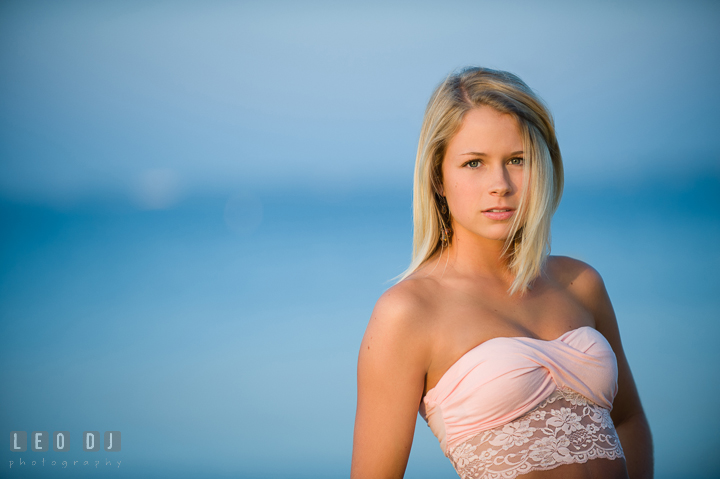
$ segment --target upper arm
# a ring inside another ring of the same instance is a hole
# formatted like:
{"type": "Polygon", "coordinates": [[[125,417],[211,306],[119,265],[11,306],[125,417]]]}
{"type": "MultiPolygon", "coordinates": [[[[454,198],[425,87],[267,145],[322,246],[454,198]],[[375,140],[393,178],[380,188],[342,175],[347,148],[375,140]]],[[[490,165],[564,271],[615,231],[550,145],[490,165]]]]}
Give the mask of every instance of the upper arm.
{"type": "Polygon", "coordinates": [[[575,260],[570,260],[575,262],[573,276],[570,287],[586,308],[593,314],[596,324],[596,328],[608,341],[616,355],[618,368],[618,392],[613,403],[611,415],[616,426],[636,414],[643,413],[641,402],[622,344],[616,316],[602,277],[595,269],[585,263],[575,260]]]}
{"type": "Polygon", "coordinates": [[[357,381],[358,393],[353,444],[351,479],[378,478],[402,478],[406,467],[412,442],[429,359],[425,333],[419,307],[419,299],[401,283],[386,292],[376,304],[361,344],[358,360],[357,381]]]}

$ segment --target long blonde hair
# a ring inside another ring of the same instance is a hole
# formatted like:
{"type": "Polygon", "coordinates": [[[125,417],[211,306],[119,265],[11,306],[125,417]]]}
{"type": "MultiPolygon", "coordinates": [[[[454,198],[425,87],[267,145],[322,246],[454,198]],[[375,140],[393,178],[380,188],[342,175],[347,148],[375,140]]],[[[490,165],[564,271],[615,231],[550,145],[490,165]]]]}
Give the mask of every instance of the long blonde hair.
{"type": "Polygon", "coordinates": [[[508,72],[472,67],[450,75],[437,88],[431,97],[426,109],[421,131],[415,165],[413,196],[413,221],[414,225],[412,261],[408,269],[400,275],[399,282],[406,278],[444,247],[441,231],[450,229],[444,218],[439,194],[442,183],[442,164],[448,142],[457,132],[467,111],[484,105],[489,106],[500,112],[512,115],[519,124],[523,139],[523,146],[526,169],[523,192],[517,214],[513,218],[503,251],[509,260],[509,269],[515,278],[508,291],[510,295],[518,291],[524,293],[533,279],[540,275],[545,260],[550,251],[550,227],[551,219],[559,204],[563,188],[563,165],[551,114],[540,98],[518,77],[508,72]]]}

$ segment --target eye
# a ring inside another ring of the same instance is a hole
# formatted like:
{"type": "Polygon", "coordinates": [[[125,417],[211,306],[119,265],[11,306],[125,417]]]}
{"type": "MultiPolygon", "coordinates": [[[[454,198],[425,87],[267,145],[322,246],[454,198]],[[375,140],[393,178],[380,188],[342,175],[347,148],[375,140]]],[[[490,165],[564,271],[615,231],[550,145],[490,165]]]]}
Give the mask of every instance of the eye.
{"type": "Polygon", "coordinates": [[[509,162],[510,164],[520,166],[524,165],[524,158],[518,157],[516,157],[509,160],[509,162]]]}
{"type": "Polygon", "coordinates": [[[476,168],[480,166],[480,160],[471,160],[466,163],[465,162],[465,166],[469,166],[471,168],[476,168]]]}

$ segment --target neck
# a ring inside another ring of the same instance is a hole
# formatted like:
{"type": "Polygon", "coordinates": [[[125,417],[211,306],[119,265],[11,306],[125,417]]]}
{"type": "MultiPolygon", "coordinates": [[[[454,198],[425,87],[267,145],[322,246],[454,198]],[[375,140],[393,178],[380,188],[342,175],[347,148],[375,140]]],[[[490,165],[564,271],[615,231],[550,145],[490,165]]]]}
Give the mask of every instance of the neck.
{"type": "Polygon", "coordinates": [[[492,239],[481,237],[472,233],[461,230],[453,234],[452,244],[447,247],[442,255],[442,260],[448,262],[448,268],[452,268],[458,275],[469,278],[491,278],[510,285],[514,278],[509,267],[509,258],[502,255],[505,244],[505,239],[492,239]]]}

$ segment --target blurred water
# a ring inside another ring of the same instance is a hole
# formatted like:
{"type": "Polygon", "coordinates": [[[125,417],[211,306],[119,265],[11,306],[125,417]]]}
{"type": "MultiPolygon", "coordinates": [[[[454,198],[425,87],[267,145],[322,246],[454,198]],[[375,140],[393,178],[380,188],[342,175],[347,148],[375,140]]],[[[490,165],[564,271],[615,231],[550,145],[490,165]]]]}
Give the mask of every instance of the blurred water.
{"type": "MultiPolygon", "coordinates": [[[[2,449],[3,477],[29,477],[117,475],[131,477],[348,477],[356,394],[355,373],[358,346],[375,300],[409,261],[411,235],[410,189],[354,190],[329,194],[317,191],[254,191],[248,207],[261,203],[262,219],[252,231],[227,224],[227,196],[190,198],[172,210],[139,210],[118,200],[100,198],[65,211],[5,200],[0,203],[1,238],[0,289],[1,430],[70,430],[70,453],[13,453],[2,449]],[[79,439],[83,430],[121,430],[123,450],[115,454],[81,452],[79,439]],[[27,460],[97,460],[100,467],[69,465],[65,471],[34,473],[27,460]],[[25,471],[6,468],[15,455],[26,460],[25,471]],[[122,462],[119,469],[101,465],[106,458],[122,462]]],[[[658,478],[711,477],[719,472],[712,453],[720,444],[715,433],[720,420],[710,413],[718,395],[718,287],[720,219],[717,213],[720,179],[709,176],[678,187],[657,182],[633,188],[569,189],[554,222],[553,254],[567,254],[588,261],[602,273],[618,314],[625,347],[655,435],[658,478]]],[[[454,472],[425,423],[420,417],[406,478],[454,477],[454,472]]]]}

